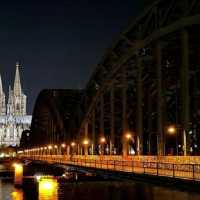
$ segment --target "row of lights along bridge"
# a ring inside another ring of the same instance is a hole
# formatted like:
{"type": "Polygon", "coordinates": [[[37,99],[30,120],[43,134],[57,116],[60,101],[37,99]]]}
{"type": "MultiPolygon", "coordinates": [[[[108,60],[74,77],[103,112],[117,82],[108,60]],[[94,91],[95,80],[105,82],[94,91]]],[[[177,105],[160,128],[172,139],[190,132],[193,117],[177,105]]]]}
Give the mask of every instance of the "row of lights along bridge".
{"type": "MultiPolygon", "coordinates": [[[[80,145],[80,143],[72,141],[69,146],[64,143],[60,145],[55,144],[55,145],[52,144],[47,146],[29,149],[27,149],[23,151],[18,151],[18,153],[33,154],[62,154],[60,155],[68,154],[66,155],[75,154],[87,155],[89,154],[93,155],[95,154],[94,145],[88,138],[86,138],[82,141],[82,145],[80,145]]],[[[101,155],[105,155],[103,154],[110,155],[116,155],[117,153],[115,149],[116,148],[109,148],[112,147],[112,144],[108,145],[106,138],[103,135],[99,140],[98,150],[98,154],[101,155]]],[[[124,147],[126,152],[125,155],[134,155],[138,153],[137,149],[134,149],[131,144],[130,146],[130,140],[133,144],[135,142],[134,140],[134,136],[131,132],[127,132],[124,136],[124,147]]],[[[184,154],[182,155],[186,155],[186,136],[184,131],[183,133],[183,145],[178,144],[176,140],[176,143],[177,155],[180,148],[182,148],[182,150],[184,154]]],[[[177,131],[178,127],[172,125],[167,128],[167,132],[171,135],[175,135],[177,131]]]]}

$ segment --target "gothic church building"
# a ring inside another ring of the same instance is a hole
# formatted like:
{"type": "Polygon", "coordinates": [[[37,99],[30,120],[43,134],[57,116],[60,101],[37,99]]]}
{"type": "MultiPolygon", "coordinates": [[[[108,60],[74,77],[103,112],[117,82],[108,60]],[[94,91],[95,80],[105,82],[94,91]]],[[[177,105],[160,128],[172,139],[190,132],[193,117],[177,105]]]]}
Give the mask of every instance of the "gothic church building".
{"type": "Polygon", "coordinates": [[[27,98],[25,94],[23,93],[21,83],[19,69],[20,66],[18,62],[16,65],[16,70],[13,91],[9,85],[9,96],[7,101],[6,102],[6,97],[3,88],[1,76],[0,77],[0,146],[4,147],[11,146],[19,146],[21,137],[22,131],[30,128],[32,116],[31,115],[27,115],[26,110],[27,98]]]}

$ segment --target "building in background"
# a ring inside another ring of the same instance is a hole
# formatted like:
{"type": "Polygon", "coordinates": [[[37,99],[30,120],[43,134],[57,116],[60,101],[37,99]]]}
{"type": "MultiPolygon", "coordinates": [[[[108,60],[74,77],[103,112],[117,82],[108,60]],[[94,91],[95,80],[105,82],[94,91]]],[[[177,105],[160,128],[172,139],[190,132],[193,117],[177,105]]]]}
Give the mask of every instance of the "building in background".
{"type": "Polygon", "coordinates": [[[27,115],[26,110],[27,98],[25,94],[23,93],[21,83],[19,69],[20,66],[18,62],[16,65],[16,71],[14,84],[13,91],[9,85],[9,94],[7,103],[6,101],[6,96],[3,90],[3,87],[1,77],[0,78],[0,146],[19,146],[21,136],[22,132],[23,131],[30,128],[31,121],[32,117],[31,115],[27,115]]]}

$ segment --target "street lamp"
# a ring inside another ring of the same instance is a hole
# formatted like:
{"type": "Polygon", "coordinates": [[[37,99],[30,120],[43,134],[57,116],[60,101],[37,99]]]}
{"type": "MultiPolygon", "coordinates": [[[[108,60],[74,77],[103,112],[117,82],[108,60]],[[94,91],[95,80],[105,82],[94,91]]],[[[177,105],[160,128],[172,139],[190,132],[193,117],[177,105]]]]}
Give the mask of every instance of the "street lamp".
{"type": "Polygon", "coordinates": [[[88,155],[88,150],[89,140],[88,139],[84,139],[83,141],[84,149],[84,154],[87,155],[88,155]]]}
{"type": "Polygon", "coordinates": [[[101,146],[100,144],[101,150],[101,154],[104,155],[104,144],[106,143],[106,139],[103,135],[100,139],[100,142],[101,146]]]}
{"type": "Polygon", "coordinates": [[[129,155],[129,144],[128,144],[130,140],[134,139],[133,138],[132,134],[129,132],[128,132],[124,135],[123,150],[123,155],[126,156],[128,152],[129,155]]]}
{"type": "Polygon", "coordinates": [[[176,153],[178,156],[178,140],[177,131],[177,127],[173,125],[171,125],[167,127],[167,133],[172,136],[176,134],[176,153]]]}
{"type": "Polygon", "coordinates": [[[128,140],[132,139],[132,137],[131,133],[126,133],[125,136],[126,139],[128,140]]]}
{"type": "Polygon", "coordinates": [[[83,142],[84,145],[88,145],[89,144],[89,140],[88,139],[84,139],[83,142]]]}
{"type": "Polygon", "coordinates": [[[167,130],[169,134],[171,134],[172,135],[176,133],[176,127],[174,126],[169,126],[167,130]]]}
{"type": "Polygon", "coordinates": [[[178,137],[177,130],[179,129],[183,131],[182,133],[183,135],[182,134],[183,140],[183,152],[185,157],[187,155],[187,151],[186,146],[187,145],[186,142],[187,142],[186,137],[186,132],[184,128],[174,126],[170,126],[167,128],[167,132],[171,135],[177,134],[176,135],[176,146],[177,156],[178,154],[178,137]]]}
{"type": "Polygon", "coordinates": [[[77,144],[75,142],[71,142],[71,146],[73,147],[77,144]]]}

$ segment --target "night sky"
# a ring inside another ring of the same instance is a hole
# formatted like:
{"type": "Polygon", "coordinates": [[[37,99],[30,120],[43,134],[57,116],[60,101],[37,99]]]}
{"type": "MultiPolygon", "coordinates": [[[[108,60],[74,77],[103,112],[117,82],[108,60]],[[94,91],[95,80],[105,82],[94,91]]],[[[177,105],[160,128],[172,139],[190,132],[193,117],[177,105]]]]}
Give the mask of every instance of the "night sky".
{"type": "Polygon", "coordinates": [[[22,65],[21,71],[23,87],[25,93],[28,97],[28,112],[31,113],[37,96],[40,91],[45,88],[84,88],[92,72],[101,59],[104,54],[105,50],[111,46],[112,42],[127,25],[131,19],[138,15],[142,7],[139,3],[142,0],[50,0],[46,1],[28,0],[15,0],[11,1],[7,0],[0,3],[0,22],[1,26],[0,31],[0,71],[2,76],[4,89],[7,93],[9,84],[13,85],[16,61],[20,61],[22,65]]]}

